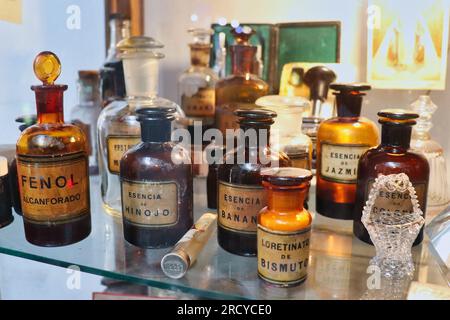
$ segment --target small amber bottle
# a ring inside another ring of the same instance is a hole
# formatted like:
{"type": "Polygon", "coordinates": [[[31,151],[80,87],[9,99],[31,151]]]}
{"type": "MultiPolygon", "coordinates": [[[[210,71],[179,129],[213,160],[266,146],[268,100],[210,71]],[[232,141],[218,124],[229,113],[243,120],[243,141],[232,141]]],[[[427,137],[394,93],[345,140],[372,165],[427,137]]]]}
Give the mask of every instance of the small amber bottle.
{"type": "Polygon", "coordinates": [[[308,210],[304,209],[303,204],[308,192],[312,175],[309,170],[297,168],[271,168],[262,170],[263,185],[267,193],[267,206],[261,210],[258,219],[257,241],[258,245],[258,274],[261,278],[270,283],[281,286],[294,286],[306,280],[309,257],[309,247],[312,218],[308,210]]]}
{"type": "Polygon", "coordinates": [[[257,216],[259,211],[267,204],[265,191],[262,186],[261,169],[269,167],[282,167],[291,166],[291,162],[285,154],[276,152],[270,149],[269,140],[271,126],[276,113],[265,109],[257,109],[255,110],[237,110],[234,114],[238,117],[240,127],[245,135],[254,133],[257,138],[257,143],[252,143],[248,138],[242,143],[242,139],[238,139],[238,146],[232,151],[225,155],[224,163],[220,165],[218,171],[217,197],[218,215],[218,242],[221,247],[231,253],[246,256],[256,256],[256,244],[257,216]]]}
{"type": "Polygon", "coordinates": [[[378,144],[378,130],[375,124],[370,120],[360,116],[364,92],[370,89],[370,85],[360,84],[336,84],[329,86],[335,91],[337,112],[338,116],[324,121],[320,124],[317,139],[317,176],[316,209],[318,213],[331,218],[353,220],[353,208],[355,200],[358,160],[366,150],[378,144]]]}
{"type": "Polygon", "coordinates": [[[124,236],[127,241],[137,246],[147,248],[161,248],[173,246],[193,225],[193,180],[189,154],[187,150],[171,141],[171,123],[175,118],[175,108],[159,107],[143,108],[136,111],[137,119],[141,125],[141,136],[142,142],[128,150],[120,160],[120,173],[122,209],[124,236]]]}
{"type": "Polygon", "coordinates": [[[61,67],[58,57],[50,52],[41,52],[34,61],[34,73],[43,84],[30,87],[36,94],[37,114],[37,124],[25,129],[18,140],[16,147],[17,170],[26,238],[30,243],[42,246],[58,246],[71,244],[81,240],[88,236],[91,230],[87,141],[83,131],[76,126],[64,123],[63,114],[63,92],[67,89],[67,85],[57,85],[53,83],[60,74],[61,67]]]}

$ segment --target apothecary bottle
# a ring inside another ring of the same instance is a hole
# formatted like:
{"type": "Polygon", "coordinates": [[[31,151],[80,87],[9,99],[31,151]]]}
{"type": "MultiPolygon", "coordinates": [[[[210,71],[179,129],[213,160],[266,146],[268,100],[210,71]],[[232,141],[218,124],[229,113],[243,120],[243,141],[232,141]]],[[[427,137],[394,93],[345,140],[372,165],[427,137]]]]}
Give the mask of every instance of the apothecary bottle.
{"type": "Polygon", "coordinates": [[[268,167],[284,167],[292,164],[285,154],[272,151],[269,144],[270,128],[277,113],[268,110],[260,109],[252,110],[237,110],[234,114],[238,117],[240,127],[242,131],[235,149],[225,155],[224,163],[219,166],[218,171],[217,199],[218,213],[218,243],[225,250],[232,253],[245,256],[256,256],[256,244],[257,214],[267,203],[266,195],[262,186],[261,169],[268,167]],[[253,135],[253,139],[245,138],[253,135]]]}
{"type": "Polygon", "coordinates": [[[329,86],[335,91],[337,112],[339,116],[324,121],[319,125],[317,140],[317,176],[316,199],[316,209],[318,213],[331,218],[352,220],[356,191],[358,161],[362,154],[368,149],[377,145],[379,140],[378,130],[375,124],[370,120],[360,116],[364,92],[370,89],[370,85],[360,84],[333,84],[329,86]]]}
{"type": "Polygon", "coordinates": [[[309,253],[312,216],[302,205],[308,194],[312,173],[308,170],[297,168],[270,168],[261,171],[263,182],[262,182],[267,194],[267,206],[261,210],[258,216],[257,242],[258,246],[258,276],[271,284],[284,287],[295,286],[306,280],[309,261],[309,253]]]}
{"type": "Polygon", "coordinates": [[[102,199],[105,210],[115,216],[121,216],[121,203],[119,175],[120,171],[120,160],[126,151],[141,141],[140,130],[140,125],[136,118],[136,110],[141,108],[162,107],[175,108],[178,116],[183,114],[179,106],[175,103],[158,96],[158,70],[159,60],[165,56],[159,51],[163,46],[160,42],[148,37],[137,36],[122,40],[118,45],[124,67],[127,96],[126,100],[115,100],[102,110],[98,122],[98,132],[100,161],[101,187],[102,199]]]}
{"type": "Polygon", "coordinates": [[[88,236],[91,230],[88,161],[86,138],[82,130],[76,126],[64,123],[63,112],[63,92],[67,89],[67,85],[57,85],[53,83],[60,74],[61,67],[58,57],[50,52],[41,52],[34,61],[34,70],[37,77],[44,84],[31,87],[36,96],[37,112],[37,124],[25,129],[19,138],[17,144],[17,170],[25,231],[25,236],[30,243],[42,246],[56,246],[67,245],[81,240],[88,236]]]}
{"type": "Polygon", "coordinates": [[[269,90],[269,85],[255,74],[254,67],[257,48],[249,43],[249,40],[254,31],[246,27],[238,29],[234,29],[233,34],[236,40],[236,44],[231,47],[231,51],[232,75],[218,81],[216,85],[216,103],[215,126],[225,134],[225,129],[237,129],[239,126],[237,122],[237,118],[234,113],[237,109],[241,109],[246,105],[251,105],[260,97],[268,94],[269,90]]]}
{"type": "MultiPolygon", "coordinates": [[[[422,154],[410,151],[410,143],[412,127],[416,122],[418,114],[414,112],[401,109],[386,109],[378,112],[379,122],[382,126],[381,144],[375,148],[370,149],[359,159],[356,198],[354,209],[354,218],[353,231],[356,237],[367,243],[372,243],[368,233],[361,220],[363,210],[375,180],[380,174],[386,175],[403,173],[407,175],[415,190],[420,208],[425,216],[427,205],[427,196],[429,176],[429,165],[427,160],[422,154]]],[[[405,193],[395,192],[391,193],[387,192],[378,195],[374,202],[374,206],[377,212],[394,212],[398,214],[410,214],[412,210],[412,203],[410,197],[405,193]]],[[[419,244],[423,238],[423,228],[414,243],[419,244]]]]}
{"type": "Polygon", "coordinates": [[[160,248],[173,246],[193,225],[193,180],[189,152],[180,145],[171,141],[171,123],[175,118],[175,108],[155,108],[142,108],[136,111],[137,116],[141,126],[141,142],[126,152],[120,163],[120,172],[123,226],[125,239],[136,246],[147,248],[160,248]]]}

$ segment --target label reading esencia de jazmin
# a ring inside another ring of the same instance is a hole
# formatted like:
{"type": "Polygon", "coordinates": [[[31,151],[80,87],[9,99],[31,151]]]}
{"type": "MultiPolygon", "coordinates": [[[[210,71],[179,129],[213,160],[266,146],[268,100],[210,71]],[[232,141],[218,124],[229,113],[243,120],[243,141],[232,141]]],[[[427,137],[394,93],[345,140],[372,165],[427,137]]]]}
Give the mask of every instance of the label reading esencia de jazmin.
{"type": "Polygon", "coordinates": [[[258,240],[257,248],[258,256],[258,273],[260,277],[271,283],[283,285],[292,285],[303,281],[307,275],[307,268],[309,260],[309,256],[310,228],[295,232],[281,232],[270,230],[258,224],[257,238],[258,240]]]}
{"type": "Polygon", "coordinates": [[[219,181],[218,186],[218,214],[219,212],[218,221],[220,226],[231,231],[249,233],[256,233],[257,225],[257,216],[259,212],[267,203],[266,198],[266,194],[262,186],[251,186],[232,184],[219,181]]]}
{"type": "Polygon", "coordinates": [[[53,223],[62,223],[77,219],[89,213],[90,204],[89,193],[89,181],[87,161],[87,156],[84,152],[60,157],[46,157],[26,156],[18,155],[17,160],[17,167],[22,209],[25,218],[34,223],[47,223],[50,221],[53,223]]]}
{"type": "Polygon", "coordinates": [[[182,106],[187,116],[200,117],[213,117],[215,113],[215,88],[200,88],[193,96],[182,95],[182,106]]]}
{"type": "MultiPolygon", "coordinates": [[[[403,213],[407,214],[413,212],[413,205],[411,200],[411,196],[408,191],[403,192],[397,191],[389,191],[382,189],[377,191],[376,198],[372,207],[371,214],[381,214],[384,212],[392,212],[403,213]]],[[[424,210],[425,201],[426,195],[426,186],[427,186],[425,182],[413,182],[413,186],[416,192],[418,202],[421,209],[424,210]]],[[[369,195],[372,189],[375,180],[373,179],[368,182],[366,192],[365,200],[367,201],[369,195]]]]}
{"type": "Polygon", "coordinates": [[[326,143],[322,143],[321,148],[321,174],[322,178],[333,182],[355,184],[357,179],[357,174],[358,162],[361,156],[371,147],[367,145],[342,145],[326,143]]]}
{"type": "Polygon", "coordinates": [[[121,184],[122,190],[122,212],[125,220],[131,224],[142,227],[169,226],[177,223],[179,218],[178,211],[178,186],[176,182],[146,182],[122,180],[121,184]]]}
{"type": "Polygon", "coordinates": [[[111,135],[107,137],[107,151],[108,169],[111,173],[116,174],[120,174],[120,161],[124,153],[137,144],[141,141],[140,136],[113,136],[111,135]]]}

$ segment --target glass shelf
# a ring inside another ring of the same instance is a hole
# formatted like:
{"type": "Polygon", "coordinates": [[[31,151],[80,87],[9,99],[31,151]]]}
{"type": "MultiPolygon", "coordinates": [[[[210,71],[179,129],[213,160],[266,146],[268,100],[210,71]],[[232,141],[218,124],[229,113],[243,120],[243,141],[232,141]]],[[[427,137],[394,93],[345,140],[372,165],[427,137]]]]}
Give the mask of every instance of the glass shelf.
{"type": "MultiPolygon", "coordinates": [[[[92,232],[88,238],[74,245],[56,248],[42,248],[30,244],[25,240],[22,218],[16,215],[12,224],[0,230],[0,253],[11,255],[63,267],[75,265],[82,271],[106,277],[165,289],[178,290],[205,298],[231,299],[235,298],[252,299],[347,299],[406,298],[408,283],[396,283],[380,290],[367,290],[367,282],[371,274],[367,272],[369,261],[375,252],[373,247],[362,242],[352,236],[352,221],[338,221],[315,215],[311,243],[311,258],[306,282],[294,288],[276,288],[258,279],[256,258],[249,258],[232,255],[218,247],[215,233],[199,256],[197,261],[184,278],[177,280],[167,278],[160,269],[160,259],[169,250],[143,250],[126,243],[123,238],[121,222],[105,213],[100,202],[99,177],[91,177],[92,232]]],[[[416,269],[414,281],[446,286],[446,282],[434,257],[428,247],[428,238],[425,243],[414,248],[413,252],[416,269]]],[[[196,179],[194,187],[195,191],[195,208],[196,218],[206,211],[206,179],[196,179]]],[[[314,186],[313,185],[309,199],[314,200],[314,186]]],[[[310,202],[310,210],[314,212],[314,201],[310,202]]]]}

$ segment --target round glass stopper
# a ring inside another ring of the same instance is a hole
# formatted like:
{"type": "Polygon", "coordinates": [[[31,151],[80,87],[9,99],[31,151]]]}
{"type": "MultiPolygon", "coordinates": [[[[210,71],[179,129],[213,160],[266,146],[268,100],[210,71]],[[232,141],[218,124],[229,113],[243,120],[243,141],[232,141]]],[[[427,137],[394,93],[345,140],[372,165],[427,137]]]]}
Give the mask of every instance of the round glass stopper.
{"type": "Polygon", "coordinates": [[[49,51],[45,51],[38,54],[35,59],[33,66],[34,72],[37,78],[42,81],[43,85],[52,85],[59,76],[61,72],[61,64],[59,58],[53,53],[49,51]]]}

